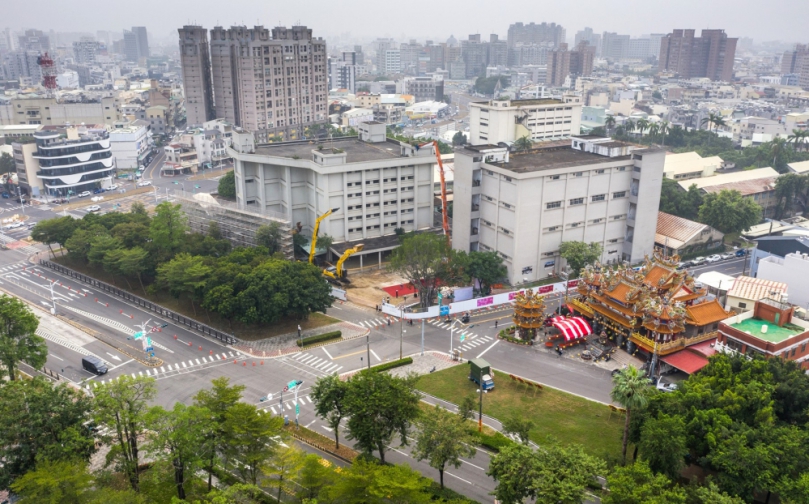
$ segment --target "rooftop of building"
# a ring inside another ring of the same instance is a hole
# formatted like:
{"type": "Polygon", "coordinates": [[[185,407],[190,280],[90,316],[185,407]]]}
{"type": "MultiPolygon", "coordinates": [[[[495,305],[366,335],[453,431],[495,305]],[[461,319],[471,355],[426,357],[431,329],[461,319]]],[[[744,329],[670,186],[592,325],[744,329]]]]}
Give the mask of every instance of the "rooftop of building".
{"type": "MultiPolygon", "coordinates": [[[[522,99],[506,100],[510,102],[508,106],[513,107],[535,106],[546,105],[556,105],[565,104],[564,100],[556,98],[532,98],[528,99],[522,99]]],[[[489,101],[472,102],[476,105],[483,105],[494,106],[492,103],[499,100],[487,100],[489,101]]]]}
{"type": "MultiPolygon", "coordinates": [[[[509,163],[489,163],[516,173],[524,173],[589,165],[631,159],[630,155],[611,157],[585,152],[572,148],[569,139],[555,142],[547,142],[551,144],[523,152],[509,154],[509,163]]],[[[609,142],[601,145],[607,147],[622,146],[622,142],[609,142]]]]}
{"type": "Polygon", "coordinates": [[[689,242],[693,237],[709,226],[664,212],[658,212],[658,216],[655,240],[656,243],[665,244],[673,249],[677,249],[689,242]]]}
{"type": "Polygon", "coordinates": [[[765,341],[772,343],[779,343],[790,338],[806,332],[806,329],[797,325],[787,323],[780,327],[767,320],[751,317],[729,325],[733,328],[765,341]],[[766,326],[766,330],[762,329],[766,326]]]}
{"type": "Polygon", "coordinates": [[[360,141],[357,137],[343,137],[330,140],[324,140],[319,142],[303,141],[284,142],[256,145],[255,154],[260,155],[293,159],[312,159],[312,150],[316,150],[322,145],[325,151],[332,149],[340,149],[346,153],[346,163],[351,163],[392,159],[401,157],[399,141],[388,139],[384,142],[372,143],[360,141]]]}
{"type": "Polygon", "coordinates": [[[799,162],[795,162],[787,164],[787,165],[792,171],[796,173],[803,174],[809,173],[809,161],[801,161],[799,162]]]}
{"type": "Polygon", "coordinates": [[[728,290],[727,295],[730,297],[735,297],[757,301],[763,299],[772,297],[778,294],[787,293],[788,287],[786,283],[745,276],[740,276],[735,279],[732,287],[728,290]]]}
{"type": "Polygon", "coordinates": [[[707,177],[685,180],[678,182],[685,191],[692,185],[696,185],[698,189],[706,189],[711,187],[753,180],[762,179],[777,178],[780,174],[771,167],[761,168],[736,172],[715,175],[707,177]]]}

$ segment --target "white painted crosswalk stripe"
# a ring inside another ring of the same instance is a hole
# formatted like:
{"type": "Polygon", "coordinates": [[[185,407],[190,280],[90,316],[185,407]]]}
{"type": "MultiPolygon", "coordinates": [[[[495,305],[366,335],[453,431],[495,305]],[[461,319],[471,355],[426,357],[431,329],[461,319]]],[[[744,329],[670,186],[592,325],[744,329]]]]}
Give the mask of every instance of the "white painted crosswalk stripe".
{"type": "Polygon", "coordinates": [[[285,404],[287,409],[291,410],[292,408],[292,406],[290,402],[288,402],[285,404]]]}
{"type": "Polygon", "coordinates": [[[273,415],[277,415],[277,413],[274,407],[271,406],[270,408],[273,414],[273,415]]]}
{"type": "Polygon", "coordinates": [[[333,365],[328,367],[323,370],[324,371],[328,373],[332,373],[338,366],[339,365],[334,364],[333,365]]]}
{"type": "Polygon", "coordinates": [[[300,361],[300,362],[305,364],[309,362],[312,362],[317,359],[317,357],[313,355],[309,355],[306,359],[300,361]]]}
{"type": "Polygon", "coordinates": [[[312,400],[310,396],[306,396],[306,398],[304,399],[308,400],[309,403],[312,404],[312,400]]]}
{"type": "Polygon", "coordinates": [[[187,366],[185,362],[183,362],[181,363],[183,368],[187,368],[187,366]]]}
{"type": "Polygon", "coordinates": [[[197,358],[196,360],[195,358],[196,364],[201,365],[201,363],[199,359],[197,358]]]}
{"type": "Polygon", "coordinates": [[[161,372],[165,372],[165,370],[163,366],[161,366],[160,371],[161,372]]]}
{"type": "Polygon", "coordinates": [[[325,366],[329,366],[331,363],[331,361],[327,360],[315,366],[317,369],[321,369],[321,367],[325,366]]]}
{"type": "Polygon", "coordinates": [[[300,353],[292,357],[294,358],[292,359],[300,361],[303,357],[307,355],[306,353],[300,353]]]}

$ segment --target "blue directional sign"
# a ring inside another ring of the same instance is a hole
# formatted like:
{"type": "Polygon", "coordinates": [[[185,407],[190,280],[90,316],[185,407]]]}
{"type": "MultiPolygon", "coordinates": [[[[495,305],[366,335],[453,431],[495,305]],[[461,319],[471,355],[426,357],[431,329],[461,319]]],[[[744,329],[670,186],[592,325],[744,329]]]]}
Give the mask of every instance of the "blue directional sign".
{"type": "Polygon", "coordinates": [[[465,333],[461,333],[460,337],[460,341],[463,342],[465,341],[466,337],[465,333]]]}
{"type": "Polygon", "coordinates": [[[300,409],[299,404],[296,404],[296,416],[299,415],[300,409]]]}
{"type": "Polygon", "coordinates": [[[132,338],[136,340],[140,339],[145,334],[141,331],[140,331],[133,334],[132,338]]]}
{"type": "Polygon", "coordinates": [[[450,307],[448,306],[440,306],[440,316],[450,315],[450,307]]]}

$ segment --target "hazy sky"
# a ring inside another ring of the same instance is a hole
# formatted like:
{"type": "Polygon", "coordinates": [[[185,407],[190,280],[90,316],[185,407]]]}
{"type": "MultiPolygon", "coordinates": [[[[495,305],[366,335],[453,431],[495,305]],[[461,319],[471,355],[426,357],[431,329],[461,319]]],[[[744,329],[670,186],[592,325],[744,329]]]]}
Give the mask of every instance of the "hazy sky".
{"type": "Polygon", "coordinates": [[[443,40],[451,34],[460,39],[471,33],[506,35],[509,24],[516,22],[554,22],[564,25],[568,38],[587,25],[598,32],[609,31],[633,35],[668,32],[674,28],[723,28],[731,37],[752,37],[756,42],[774,40],[808,42],[809,1],[805,0],[611,0],[563,0],[540,2],[536,0],[406,0],[399,2],[379,0],[140,0],[131,2],[90,0],[40,0],[34,2],[3,0],[0,9],[0,27],[52,29],[62,31],[120,30],[134,25],[145,26],[159,38],[165,37],[181,25],[191,23],[208,27],[237,24],[274,26],[300,23],[312,27],[317,35],[350,33],[359,37],[385,36],[443,40]]]}

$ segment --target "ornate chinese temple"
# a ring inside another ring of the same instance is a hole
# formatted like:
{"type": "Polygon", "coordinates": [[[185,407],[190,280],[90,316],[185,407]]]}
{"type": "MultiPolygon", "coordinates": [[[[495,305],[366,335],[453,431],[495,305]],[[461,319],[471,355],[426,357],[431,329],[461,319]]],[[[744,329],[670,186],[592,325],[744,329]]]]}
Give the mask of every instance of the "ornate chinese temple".
{"type": "Polygon", "coordinates": [[[697,282],[685,270],[677,270],[678,256],[665,256],[657,250],[652,258],[646,257],[645,262],[640,268],[632,268],[622,264],[611,266],[598,264],[587,266],[577,287],[580,298],[570,300],[570,305],[577,311],[592,321],[594,332],[604,331],[619,346],[623,347],[630,353],[665,356],[682,350],[688,347],[717,337],[718,323],[730,316],[716,299],[708,295],[706,288],[697,282]]]}

